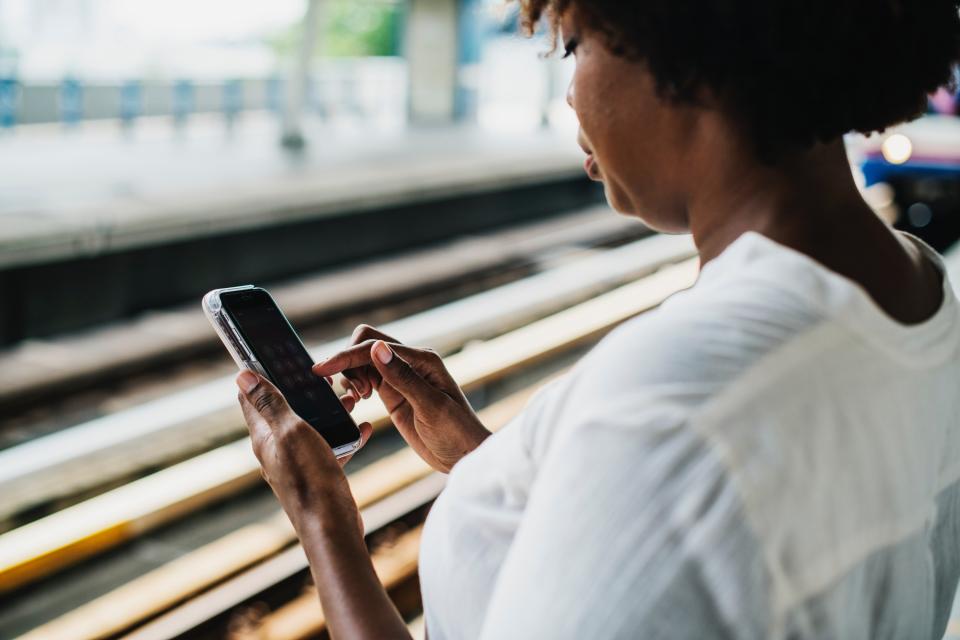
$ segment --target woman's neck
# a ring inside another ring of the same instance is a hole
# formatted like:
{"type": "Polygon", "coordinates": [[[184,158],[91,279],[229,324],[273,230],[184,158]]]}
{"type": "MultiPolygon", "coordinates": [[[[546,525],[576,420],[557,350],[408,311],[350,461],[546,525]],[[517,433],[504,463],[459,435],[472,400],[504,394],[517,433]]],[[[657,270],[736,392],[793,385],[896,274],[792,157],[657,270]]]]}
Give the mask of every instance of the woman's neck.
{"type": "Polygon", "coordinates": [[[904,323],[922,322],[940,306],[941,286],[938,276],[922,255],[907,249],[894,233],[872,210],[862,198],[854,182],[842,140],[818,146],[775,167],[730,161],[700,182],[688,203],[688,220],[703,265],[716,257],[745,231],[755,231],[809,256],[831,270],[859,284],[888,315],[904,323]]]}
{"type": "Polygon", "coordinates": [[[702,171],[688,203],[688,217],[690,228],[704,264],[712,260],[743,233],[752,230],[806,253],[822,245],[825,239],[882,231],[884,226],[861,197],[854,183],[842,141],[826,145],[819,145],[810,151],[793,156],[773,167],[750,160],[748,154],[734,155],[725,163],[715,163],[715,169],[702,171]]]}

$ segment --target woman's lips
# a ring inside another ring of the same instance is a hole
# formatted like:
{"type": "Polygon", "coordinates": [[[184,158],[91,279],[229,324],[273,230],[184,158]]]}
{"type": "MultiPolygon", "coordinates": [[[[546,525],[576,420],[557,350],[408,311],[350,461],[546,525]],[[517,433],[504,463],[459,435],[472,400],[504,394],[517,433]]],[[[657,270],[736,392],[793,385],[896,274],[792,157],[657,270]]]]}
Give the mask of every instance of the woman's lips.
{"type": "Polygon", "coordinates": [[[593,154],[588,154],[584,162],[584,169],[589,178],[596,181],[600,181],[601,180],[593,154]]]}

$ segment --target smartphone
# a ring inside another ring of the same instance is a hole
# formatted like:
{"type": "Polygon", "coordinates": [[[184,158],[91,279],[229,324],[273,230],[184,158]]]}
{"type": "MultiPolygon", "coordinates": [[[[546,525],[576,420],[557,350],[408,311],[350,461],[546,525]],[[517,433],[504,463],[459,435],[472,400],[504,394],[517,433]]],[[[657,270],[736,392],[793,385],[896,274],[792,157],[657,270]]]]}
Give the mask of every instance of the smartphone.
{"type": "Polygon", "coordinates": [[[360,444],[360,430],[326,379],[312,372],[313,361],[298,335],[266,289],[249,285],[211,290],[204,296],[202,304],[204,312],[238,366],[259,373],[271,381],[285,397],[292,410],[315,429],[330,445],[338,458],[355,452],[360,444]]]}

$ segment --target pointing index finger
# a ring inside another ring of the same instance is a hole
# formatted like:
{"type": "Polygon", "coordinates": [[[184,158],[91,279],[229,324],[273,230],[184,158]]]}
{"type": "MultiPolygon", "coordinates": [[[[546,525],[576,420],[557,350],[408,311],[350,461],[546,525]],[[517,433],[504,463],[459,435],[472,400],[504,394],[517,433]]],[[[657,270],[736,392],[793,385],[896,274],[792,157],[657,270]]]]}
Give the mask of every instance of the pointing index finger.
{"type": "Polygon", "coordinates": [[[367,340],[343,350],[324,360],[313,365],[312,370],[316,375],[330,375],[340,372],[344,370],[363,366],[371,363],[369,350],[374,340],[367,340]]]}

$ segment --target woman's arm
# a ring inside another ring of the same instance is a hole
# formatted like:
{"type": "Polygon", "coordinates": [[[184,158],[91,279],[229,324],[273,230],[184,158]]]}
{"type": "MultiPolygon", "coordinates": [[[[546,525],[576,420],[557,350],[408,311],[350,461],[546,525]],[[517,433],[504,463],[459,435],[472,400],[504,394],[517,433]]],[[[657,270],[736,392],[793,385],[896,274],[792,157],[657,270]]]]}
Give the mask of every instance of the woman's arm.
{"type": "Polygon", "coordinates": [[[405,624],[376,575],[362,535],[358,536],[347,523],[347,519],[330,514],[326,517],[309,518],[315,521],[301,524],[298,535],[307,557],[332,637],[365,639],[410,638],[405,624]]]}
{"type": "MultiPolygon", "coordinates": [[[[295,529],[307,556],[331,636],[355,639],[410,638],[405,625],[376,575],[364,541],[362,520],[341,466],[329,446],[317,432],[294,413],[280,393],[268,380],[245,370],[238,377],[239,399],[250,433],[254,452],[261,464],[263,475],[274,491],[295,529]]],[[[368,422],[360,425],[362,442],[366,442],[373,430],[368,422]]]]}
{"type": "MultiPolygon", "coordinates": [[[[353,638],[409,638],[406,627],[376,576],[365,543],[359,513],[341,468],[345,460],[338,461],[325,441],[290,409],[283,397],[270,382],[248,371],[237,376],[240,401],[263,473],[289,517],[306,553],[332,635],[353,638]]],[[[368,395],[375,389],[397,428],[414,450],[433,467],[445,472],[491,434],[476,416],[465,396],[436,353],[400,344],[368,325],[361,325],[355,333],[357,343],[312,368],[316,375],[348,374],[358,393],[339,398],[350,412],[361,394],[368,395]]],[[[368,422],[360,425],[363,444],[373,430],[368,422]]]]}

